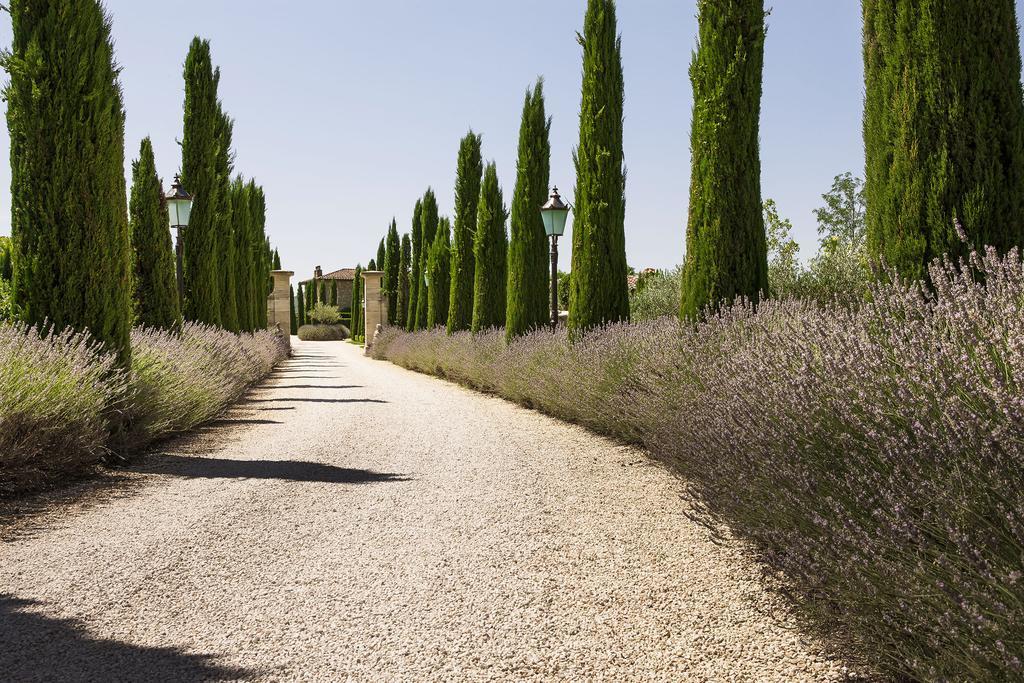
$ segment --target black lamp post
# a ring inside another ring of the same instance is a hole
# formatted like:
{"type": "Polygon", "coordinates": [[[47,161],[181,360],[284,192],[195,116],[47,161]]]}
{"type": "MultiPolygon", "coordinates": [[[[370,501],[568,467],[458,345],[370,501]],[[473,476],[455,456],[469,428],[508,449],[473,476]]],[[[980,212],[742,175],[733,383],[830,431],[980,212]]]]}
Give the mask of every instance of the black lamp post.
{"type": "Polygon", "coordinates": [[[189,224],[193,197],[182,188],[179,175],[176,174],[170,192],[165,196],[171,228],[176,230],[176,272],[178,285],[179,299],[184,304],[183,261],[182,232],[189,224]]]}
{"type": "Polygon", "coordinates": [[[540,210],[542,215],[546,234],[551,238],[551,320],[552,332],[557,329],[559,309],[558,304],[558,275],[557,266],[558,260],[557,241],[564,233],[567,217],[571,207],[564,203],[559,195],[557,187],[554,187],[548,202],[543,205],[540,210]]]}

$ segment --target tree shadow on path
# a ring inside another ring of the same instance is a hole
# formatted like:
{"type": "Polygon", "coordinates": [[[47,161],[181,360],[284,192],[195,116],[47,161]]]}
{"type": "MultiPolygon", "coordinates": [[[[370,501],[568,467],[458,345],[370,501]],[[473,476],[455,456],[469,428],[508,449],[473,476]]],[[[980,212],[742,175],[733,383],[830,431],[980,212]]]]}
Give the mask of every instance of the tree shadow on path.
{"type": "Polygon", "coordinates": [[[385,404],[389,402],[381,399],[360,398],[342,399],[318,398],[303,397],[282,397],[278,398],[253,398],[240,400],[238,404],[285,402],[335,403],[368,403],[385,404]]]}
{"type": "Polygon", "coordinates": [[[305,461],[237,460],[220,458],[192,457],[177,455],[164,455],[132,468],[134,471],[156,474],[166,474],[188,478],[275,479],[298,482],[310,482],[348,484],[363,484],[381,482],[408,481],[410,477],[400,474],[361,469],[345,468],[321,463],[305,461]]]}
{"type": "Polygon", "coordinates": [[[256,672],[218,664],[216,656],[187,653],[171,647],[150,647],[92,637],[80,620],[49,617],[38,613],[41,603],[0,593],[0,676],[9,681],[50,681],[73,682],[102,681],[197,681],[253,679],[256,672]]]}

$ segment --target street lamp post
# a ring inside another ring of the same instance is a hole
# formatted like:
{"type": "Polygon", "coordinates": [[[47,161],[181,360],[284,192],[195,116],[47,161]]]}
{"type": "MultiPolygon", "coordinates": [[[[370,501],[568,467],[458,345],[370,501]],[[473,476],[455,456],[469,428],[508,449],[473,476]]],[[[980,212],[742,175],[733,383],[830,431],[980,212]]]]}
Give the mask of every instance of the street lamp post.
{"type": "Polygon", "coordinates": [[[557,268],[558,260],[558,253],[557,242],[559,237],[563,235],[570,206],[564,203],[555,186],[549,199],[540,209],[544,224],[545,232],[551,239],[551,322],[552,332],[557,329],[559,309],[558,302],[558,272],[557,268]]]}
{"type": "Polygon", "coordinates": [[[183,189],[181,183],[179,175],[175,175],[174,182],[171,187],[171,191],[165,197],[170,225],[176,232],[176,241],[175,245],[176,257],[176,273],[178,286],[179,300],[183,305],[184,302],[183,263],[182,231],[189,226],[193,197],[183,189]]]}

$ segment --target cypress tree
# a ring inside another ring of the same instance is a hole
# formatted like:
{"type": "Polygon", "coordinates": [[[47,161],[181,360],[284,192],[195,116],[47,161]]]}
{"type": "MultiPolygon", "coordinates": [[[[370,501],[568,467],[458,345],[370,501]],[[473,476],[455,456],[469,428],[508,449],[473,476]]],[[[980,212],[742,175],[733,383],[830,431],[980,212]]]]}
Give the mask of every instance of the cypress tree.
{"type": "Polygon", "coordinates": [[[397,305],[398,307],[397,316],[394,324],[400,325],[407,319],[408,315],[410,292],[410,272],[411,250],[411,242],[409,234],[403,234],[401,244],[401,252],[399,264],[397,305]]]}
{"type": "Polygon", "coordinates": [[[416,329],[416,306],[420,283],[422,279],[422,275],[420,271],[422,239],[421,221],[422,217],[422,200],[418,199],[414,208],[412,223],[411,238],[412,249],[410,266],[411,270],[408,305],[405,321],[406,330],[411,332],[416,329]]]}
{"type": "Polygon", "coordinates": [[[330,305],[337,307],[338,305],[338,291],[337,280],[332,280],[330,295],[330,305]]]}
{"type": "Polygon", "coordinates": [[[189,226],[183,233],[184,279],[183,313],[186,319],[217,325],[221,324],[222,315],[218,271],[218,213],[221,207],[218,197],[217,155],[221,124],[217,94],[218,77],[212,66],[209,42],[195,37],[192,42],[185,63],[184,73],[185,85],[184,128],[182,144],[182,186],[194,197],[189,226]]]}
{"type": "Polygon", "coordinates": [[[394,325],[399,318],[398,313],[399,271],[401,264],[401,245],[398,234],[396,221],[393,219],[388,232],[386,248],[386,255],[384,267],[384,287],[388,301],[388,325],[394,325]]]}
{"type": "Polygon", "coordinates": [[[275,248],[273,254],[273,270],[282,270],[281,259],[277,248],[275,248]]]}
{"type": "Polygon", "coordinates": [[[549,303],[550,279],[548,259],[548,241],[539,209],[547,200],[550,171],[550,143],[549,138],[551,119],[546,116],[543,92],[543,81],[539,78],[533,90],[527,91],[523,108],[520,132],[516,183],[511,209],[511,235],[508,257],[506,332],[508,339],[545,324],[549,321],[549,303]]]}
{"type": "Polygon", "coordinates": [[[253,288],[252,313],[255,329],[267,329],[267,302],[270,286],[270,254],[265,232],[266,218],[266,202],[263,188],[250,179],[249,188],[252,261],[250,265],[253,275],[253,288]]]}
{"type": "Polygon", "coordinates": [[[326,304],[328,301],[327,288],[327,284],[325,280],[321,280],[320,285],[320,297],[319,302],[326,304]]]}
{"type": "Polygon", "coordinates": [[[294,286],[290,286],[289,298],[290,312],[290,335],[297,335],[298,323],[296,307],[294,286]]]}
{"type": "Polygon", "coordinates": [[[502,327],[505,323],[507,274],[506,265],[508,243],[505,225],[508,216],[497,176],[496,165],[492,162],[487,165],[484,173],[478,210],[477,228],[474,241],[474,257],[475,269],[472,332],[492,327],[502,327]]]}
{"type": "MultiPolygon", "coordinates": [[[[429,254],[434,242],[439,220],[438,206],[433,189],[428,187],[422,202],[421,225],[421,261],[420,266],[421,280],[427,273],[427,265],[429,254]]],[[[416,305],[416,329],[423,329],[427,327],[428,291],[430,287],[424,281],[418,285],[416,305]]]]}
{"type": "Polygon", "coordinates": [[[376,262],[379,267],[383,268],[386,261],[386,234],[381,240],[378,246],[376,257],[376,262]]]}
{"type": "Polygon", "coordinates": [[[583,47],[583,80],[580,119],[579,145],[574,154],[577,179],[573,234],[569,326],[573,330],[582,330],[607,322],[629,319],[629,310],[624,228],[625,202],[625,173],[623,163],[623,104],[624,90],[621,60],[621,41],[617,34],[615,0],[589,0],[580,42],[583,47]]]}
{"type": "Polygon", "coordinates": [[[257,328],[257,321],[254,316],[255,277],[251,264],[254,255],[250,203],[250,189],[240,175],[233,180],[230,188],[232,236],[235,246],[234,254],[236,279],[235,286],[239,330],[251,332],[257,328]]]}
{"type": "Polygon", "coordinates": [[[217,242],[219,255],[217,267],[222,288],[221,303],[221,324],[227,330],[236,332],[240,330],[237,297],[238,264],[235,254],[236,244],[232,233],[233,223],[231,215],[232,206],[231,191],[231,174],[233,170],[233,162],[231,150],[233,131],[233,122],[218,104],[218,132],[215,171],[218,185],[217,242]]]}
{"type": "Polygon", "coordinates": [[[745,296],[755,301],[768,290],[767,248],[760,187],[759,127],[765,31],[764,0],[739,0],[727,3],[701,0],[699,4],[699,43],[689,71],[694,91],[693,125],[691,133],[692,169],[691,192],[686,240],[687,248],[682,277],[681,317],[693,319],[706,307],[745,296]]]}
{"type": "Polygon", "coordinates": [[[297,307],[298,325],[301,326],[306,324],[306,309],[303,284],[299,282],[299,286],[297,296],[297,307]]]}
{"type": "Polygon", "coordinates": [[[134,276],[133,299],[135,324],[167,329],[177,326],[181,321],[175,270],[175,258],[171,237],[167,223],[167,213],[161,183],[157,175],[151,139],[147,137],[142,140],[139,157],[132,165],[133,179],[129,203],[129,220],[134,259],[134,276]]]}
{"type": "Polygon", "coordinates": [[[361,276],[362,268],[360,264],[356,266],[352,294],[351,325],[350,331],[352,337],[359,337],[360,321],[362,317],[362,280],[361,276]]]}
{"type": "Polygon", "coordinates": [[[86,329],[126,366],[130,358],[129,335],[131,324],[131,251],[124,172],[124,112],[109,20],[101,4],[93,0],[56,4],[39,0],[16,0],[8,4],[13,30],[12,45],[3,60],[10,79],[5,91],[10,138],[13,263],[13,298],[26,322],[35,326],[47,321],[56,329],[86,329]]]}
{"type": "Polygon", "coordinates": [[[948,0],[926,3],[915,0],[864,0],[865,121],[867,228],[869,251],[909,278],[924,278],[928,262],[947,253],[956,259],[972,247],[993,246],[1002,253],[1024,242],[1024,96],[1021,84],[1021,56],[1014,0],[948,0]],[[961,224],[970,244],[962,244],[956,233],[955,221],[961,224]]]}
{"type": "Polygon", "coordinates": [[[305,282],[306,290],[306,309],[307,313],[312,310],[315,303],[317,291],[313,280],[305,282]]]}
{"type": "Polygon", "coordinates": [[[455,194],[455,208],[451,252],[451,280],[447,329],[448,334],[470,328],[473,316],[474,285],[475,269],[473,252],[474,238],[477,227],[477,209],[480,196],[481,178],[483,172],[481,152],[482,137],[471,130],[461,141],[458,155],[455,194]]]}
{"type": "Polygon", "coordinates": [[[367,270],[370,271],[376,271],[377,269],[375,259],[371,258],[368,264],[367,270]]]}
{"type": "Polygon", "coordinates": [[[437,326],[445,326],[449,310],[450,278],[450,241],[451,225],[449,219],[445,217],[440,219],[434,240],[431,247],[428,260],[428,271],[431,283],[428,289],[428,305],[426,329],[433,329],[437,326]],[[434,285],[439,282],[439,286],[434,285]]]}

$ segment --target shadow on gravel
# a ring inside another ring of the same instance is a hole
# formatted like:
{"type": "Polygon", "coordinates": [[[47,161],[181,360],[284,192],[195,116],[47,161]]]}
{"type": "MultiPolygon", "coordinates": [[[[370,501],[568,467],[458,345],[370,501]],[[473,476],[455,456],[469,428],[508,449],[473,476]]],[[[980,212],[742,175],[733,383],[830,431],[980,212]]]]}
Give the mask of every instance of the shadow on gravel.
{"type": "Polygon", "coordinates": [[[280,398],[264,398],[244,399],[238,402],[241,404],[250,403],[294,402],[329,403],[375,403],[382,404],[389,402],[381,399],[363,399],[359,398],[345,399],[310,398],[282,397],[280,398]]]}
{"type": "Polygon", "coordinates": [[[78,620],[54,618],[36,613],[41,604],[0,593],[0,672],[5,681],[198,681],[252,679],[255,672],[219,665],[212,656],[191,654],[172,648],[143,646],[91,637],[85,625],[78,620]]]}
{"type": "Polygon", "coordinates": [[[365,388],[361,385],[320,385],[298,384],[283,384],[281,385],[261,385],[254,388],[257,389],[316,389],[339,390],[365,388]]]}
{"type": "Polygon", "coordinates": [[[195,431],[200,431],[204,429],[214,429],[220,427],[234,425],[254,425],[277,424],[283,424],[279,421],[265,419],[249,418],[218,418],[205,423],[195,431]]]}
{"type": "Polygon", "coordinates": [[[359,484],[381,482],[408,481],[409,477],[401,474],[378,472],[370,470],[345,468],[320,463],[304,461],[239,460],[175,455],[164,455],[132,468],[138,472],[179,476],[188,478],[277,479],[289,481],[348,484],[359,484]]]}

